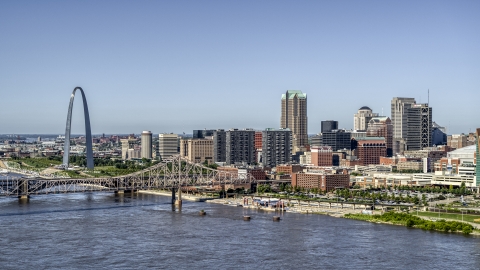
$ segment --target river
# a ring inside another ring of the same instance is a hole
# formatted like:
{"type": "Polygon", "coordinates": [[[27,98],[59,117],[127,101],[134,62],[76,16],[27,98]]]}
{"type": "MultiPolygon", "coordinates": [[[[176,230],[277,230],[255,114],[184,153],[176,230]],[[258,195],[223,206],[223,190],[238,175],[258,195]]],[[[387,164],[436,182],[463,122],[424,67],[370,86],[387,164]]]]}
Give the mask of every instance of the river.
{"type": "Polygon", "coordinates": [[[311,269],[480,269],[480,237],[426,231],[398,226],[370,223],[326,216],[285,213],[280,222],[272,222],[273,213],[208,203],[184,201],[182,211],[172,211],[169,197],[144,194],[132,195],[117,195],[110,193],[36,195],[27,202],[22,203],[16,198],[0,198],[0,269],[144,269],[148,268],[163,269],[296,269],[300,268],[311,269]],[[197,214],[202,208],[208,213],[205,217],[197,214]],[[243,215],[251,215],[251,221],[243,221],[243,215]]]}

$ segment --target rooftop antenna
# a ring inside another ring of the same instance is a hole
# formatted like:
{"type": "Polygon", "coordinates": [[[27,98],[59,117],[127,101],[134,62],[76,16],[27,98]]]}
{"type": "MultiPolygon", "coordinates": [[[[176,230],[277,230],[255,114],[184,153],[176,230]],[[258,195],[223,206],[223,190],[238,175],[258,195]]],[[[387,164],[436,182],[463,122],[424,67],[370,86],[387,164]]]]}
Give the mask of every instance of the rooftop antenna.
{"type": "Polygon", "coordinates": [[[383,107],[382,108],[382,116],[384,116],[383,107]]]}
{"type": "Polygon", "coordinates": [[[428,90],[428,96],[427,101],[427,105],[429,105],[429,88],[428,90]]]}

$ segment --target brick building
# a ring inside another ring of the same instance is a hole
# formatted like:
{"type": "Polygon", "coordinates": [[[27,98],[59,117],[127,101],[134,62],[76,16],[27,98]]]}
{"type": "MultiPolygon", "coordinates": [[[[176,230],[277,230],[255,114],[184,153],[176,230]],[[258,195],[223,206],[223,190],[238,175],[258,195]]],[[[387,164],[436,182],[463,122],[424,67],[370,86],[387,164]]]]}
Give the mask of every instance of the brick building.
{"type": "Polygon", "coordinates": [[[304,169],[304,167],[300,165],[280,165],[276,167],[276,172],[277,174],[282,173],[288,175],[292,175],[293,173],[302,172],[304,169]]]}
{"type": "Polygon", "coordinates": [[[328,192],[337,188],[348,188],[350,185],[350,178],[349,174],[333,174],[311,173],[294,173],[292,176],[291,185],[295,187],[300,187],[309,189],[314,188],[324,191],[328,192]]]}
{"type": "Polygon", "coordinates": [[[360,165],[364,166],[372,164],[380,164],[380,157],[386,157],[387,147],[385,142],[385,138],[381,137],[364,137],[362,138],[356,138],[354,143],[356,148],[355,153],[360,162],[359,166],[360,165]]]}
{"type": "Polygon", "coordinates": [[[312,146],[311,151],[311,163],[315,166],[333,166],[333,155],[332,148],[329,146],[312,146]]]}
{"type": "Polygon", "coordinates": [[[257,163],[259,163],[261,162],[262,144],[262,132],[260,131],[255,131],[254,139],[255,151],[255,158],[257,163]]]}
{"type": "Polygon", "coordinates": [[[393,153],[393,126],[391,121],[389,117],[373,117],[368,123],[368,127],[366,137],[381,137],[385,138],[385,140],[387,147],[387,151],[386,156],[391,157],[393,153]]]}

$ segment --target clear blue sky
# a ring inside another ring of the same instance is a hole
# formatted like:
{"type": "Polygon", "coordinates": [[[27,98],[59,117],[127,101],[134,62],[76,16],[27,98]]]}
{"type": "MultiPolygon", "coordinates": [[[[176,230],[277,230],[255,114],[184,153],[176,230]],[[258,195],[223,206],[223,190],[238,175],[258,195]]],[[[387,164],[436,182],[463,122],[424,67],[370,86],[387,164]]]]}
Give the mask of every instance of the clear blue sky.
{"type": "MultiPolygon", "coordinates": [[[[396,96],[417,98],[417,102],[426,102],[429,88],[434,121],[448,127],[448,133],[468,132],[480,126],[480,1],[437,1],[0,1],[0,133],[64,133],[68,104],[71,92],[75,86],[82,86],[87,95],[93,133],[138,133],[142,131],[188,133],[193,129],[214,128],[253,128],[280,127],[280,96],[288,89],[299,89],[308,95],[309,134],[320,132],[320,121],[330,119],[338,120],[341,128],[353,128],[353,115],[363,104],[390,117],[390,100],[396,96]]],[[[78,94],[75,103],[73,125],[73,133],[84,133],[81,99],[78,94]]]]}

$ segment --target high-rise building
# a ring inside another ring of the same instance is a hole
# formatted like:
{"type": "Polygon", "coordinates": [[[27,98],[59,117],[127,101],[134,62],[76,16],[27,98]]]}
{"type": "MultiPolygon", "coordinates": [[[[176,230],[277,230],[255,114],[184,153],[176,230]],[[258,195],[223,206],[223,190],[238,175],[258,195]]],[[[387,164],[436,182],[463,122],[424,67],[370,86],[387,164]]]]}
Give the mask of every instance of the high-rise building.
{"type": "Polygon", "coordinates": [[[213,136],[214,157],[214,162],[226,162],[226,134],[225,130],[221,129],[219,129],[214,131],[213,136]]]}
{"type": "Polygon", "coordinates": [[[358,131],[363,130],[367,130],[368,124],[371,118],[379,116],[378,115],[378,113],[373,113],[371,109],[366,106],[364,106],[360,108],[356,114],[354,114],[354,130],[358,131]]]}
{"type": "Polygon", "coordinates": [[[412,104],[408,110],[407,125],[407,131],[406,144],[407,150],[420,150],[426,147],[432,146],[431,140],[432,138],[432,108],[427,105],[429,104],[412,104]]]}
{"type": "Polygon", "coordinates": [[[152,135],[151,131],[143,131],[141,135],[141,158],[152,159],[152,135]]]}
{"type": "Polygon", "coordinates": [[[291,144],[292,132],[288,129],[274,129],[268,128],[262,132],[262,162],[264,166],[269,167],[275,167],[281,164],[285,164],[291,161],[291,144]]]}
{"type": "Polygon", "coordinates": [[[300,151],[304,149],[308,143],[307,114],[307,95],[303,93],[299,90],[287,90],[285,94],[282,94],[281,101],[281,123],[280,127],[284,129],[289,128],[292,132],[292,144],[294,153],[300,151]]]}
{"type": "Polygon", "coordinates": [[[179,135],[170,133],[170,134],[165,133],[161,133],[160,135],[159,133],[159,155],[162,160],[170,157],[179,153],[178,148],[178,136],[179,135]]]}
{"type": "Polygon", "coordinates": [[[328,132],[332,132],[330,131],[334,130],[338,129],[338,121],[331,120],[327,120],[325,121],[321,121],[321,133],[328,132]]]}
{"type": "Polygon", "coordinates": [[[400,139],[404,139],[407,137],[408,127],[407,118],[408,110],[411,106],[411,105],[416,103],[414,98],[394,97],[391,102],[391,119],[393,127],[393,138],[400,139]]]}
{"type": "MultiPolygon", "coordinates": [[[[427,105],[429,104],[416,104],[415,99],[411,98],[396,98],[398,97],[392,99],[391,106],[391,118],[393,126],[393,134],[394,142],[400,142],[403,140],[406,150],[419,150],[423,148],[432,146],[432,108],[427,105]]],[[[396,145],[393,149],[397,149],[396,145]]]]}
{"type": "Polygon", "coordinates": [[[180,139],[180,155],[185,158],[192,162],[197,163],[205,163],[203,162],[212,163],[213,161],[213,139],[180,139]]]}
{"type": "Polygon", "coordinates": [[[242,163],[253,164],[255,161],[255,131],[252,129],[246,129],[242,130],[236,129],[231,129],[226,132],[226,149],[225,153],[226,159],[226,164],[229,165],[237,163],[242,163]]]}
{"type": "Polygon", "coordinates": [[[369,121],[366,136],[369,137],[384,137],[386,142],[387,148],[387,154],[386,152],[387,157],[391,157],[393,154],[393,126],[391,121],[389,117],[381,116],[383,117],[374,117],[369,121]]]}

